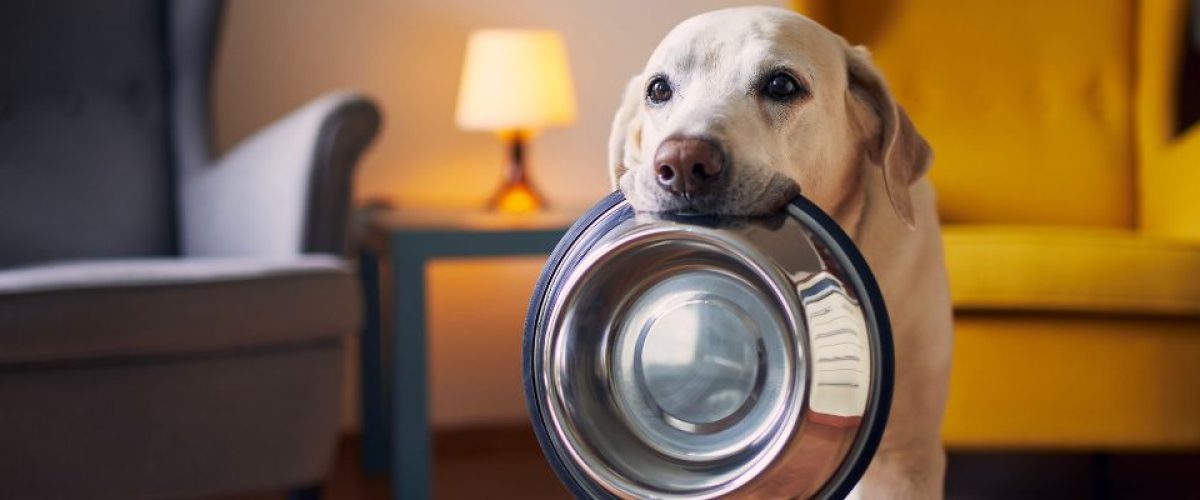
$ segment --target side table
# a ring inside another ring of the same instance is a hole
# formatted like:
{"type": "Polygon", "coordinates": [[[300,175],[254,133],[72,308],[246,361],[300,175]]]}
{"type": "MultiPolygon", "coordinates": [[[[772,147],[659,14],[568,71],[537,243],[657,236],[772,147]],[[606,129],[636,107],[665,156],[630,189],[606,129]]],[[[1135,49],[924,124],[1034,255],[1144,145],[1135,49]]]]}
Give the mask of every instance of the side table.
{"type": "Polygon", "coordinates": [[[426,306],[426,265],[429,260],[444,257],[489,257],[548,254],[583,210],[518,215],[459,210],[411,210],[399,209],[371,214],[360,256],[360,268],[367,313],[361,335],[361,401],[364,467],[370,472],[389,468],[393,499],[425,499],[430,497],[431,469],[431,432],[428,415],[427,329],[426,306]],[[381,278],[390,280],[392,290],[389,311],[382,305],[381,278]],[[391,319],[391,337],[386,339],[383,334],[383,313],[391,319]],[[390,271],[384,277],[385,262],[390,271]]]}

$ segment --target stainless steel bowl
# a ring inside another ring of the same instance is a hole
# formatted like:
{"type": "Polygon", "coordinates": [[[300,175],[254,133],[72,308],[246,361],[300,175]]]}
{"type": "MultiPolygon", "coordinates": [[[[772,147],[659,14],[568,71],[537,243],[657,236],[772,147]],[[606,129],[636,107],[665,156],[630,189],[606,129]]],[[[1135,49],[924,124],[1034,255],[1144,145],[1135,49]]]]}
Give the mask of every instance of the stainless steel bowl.
{"type": "Polygon", "coordinates": [[[619,193],[612,194],[579,220],[560,242],[542,274],[529,307],[524,342],[525,391],[533,425],[549,462],[574,495],[591,498],[838,497],[846,495],[866,468],[882,433],[890,402],[892,371],[891,337],[886,312],[875,281],[858,251],[832,220],[806,199],[798,198],[777,215],[760,218],[637,215],[619,193]]]}

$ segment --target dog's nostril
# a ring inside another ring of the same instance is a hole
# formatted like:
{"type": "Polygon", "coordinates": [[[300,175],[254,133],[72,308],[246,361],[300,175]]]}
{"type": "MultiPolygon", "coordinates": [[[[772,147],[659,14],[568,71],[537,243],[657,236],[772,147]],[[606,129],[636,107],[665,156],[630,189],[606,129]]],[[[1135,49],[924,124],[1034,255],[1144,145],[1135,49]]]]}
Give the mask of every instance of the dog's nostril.
{"type": "Polygon", "coordinates": [[[656,151],[654,161],[654,174],[660,187],[670,193],[686,197],[718,189],[716,185],[722,173],[725,158],[719,146],[708,139],[691,137],[672,137],[664,140],[656,151]]]}
{"type": "Polygon", "coordinates": [[[675,175],[674,169],[672,169],[669,165],[663,164],[658,167],[658,174],[659,178],[665,181],[669,181],[673,179],[675,175]]]}

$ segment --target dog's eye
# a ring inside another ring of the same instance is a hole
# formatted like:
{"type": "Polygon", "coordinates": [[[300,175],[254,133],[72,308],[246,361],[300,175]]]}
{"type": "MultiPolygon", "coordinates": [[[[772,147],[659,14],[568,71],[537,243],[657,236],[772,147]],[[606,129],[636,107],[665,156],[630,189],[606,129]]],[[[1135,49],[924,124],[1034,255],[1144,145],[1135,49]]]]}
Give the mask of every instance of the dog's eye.
{"type": "Polygon", "coordinates": [[[664,103],[672,98],[673,93],[670,85],[665,78],[660,77],[652,80],[647,88],[647,97],[651,103],[656,104],[664,103]]]}
{"type": "Polygon", "coordinates": [[[785,101],[790,100],[800,95],[803,89],[797,81],[789,75],[783,73],[779,73],[770,77],[765,86],[764,93],[767,97],[777,101],[785,101]]]}

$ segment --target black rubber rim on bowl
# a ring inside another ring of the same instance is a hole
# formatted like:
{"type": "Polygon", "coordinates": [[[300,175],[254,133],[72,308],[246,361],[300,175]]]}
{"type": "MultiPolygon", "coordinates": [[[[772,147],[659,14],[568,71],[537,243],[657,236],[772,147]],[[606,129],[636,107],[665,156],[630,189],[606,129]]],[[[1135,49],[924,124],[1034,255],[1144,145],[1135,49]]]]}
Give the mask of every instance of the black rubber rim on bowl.
{"type": "MultiPolygon", "coordinates": [[[[878,284],[864,258],[850,238],[833,219],[805,198],[798,196],[790,202],[817,222],[835,242],[854,269],[870,302],[871,311],[878,326],[879,369],[875,374],[875,386],[879,389],[871,402],[873,410],[867,413],[873,417],[865,427],[866,435],[857,458],[848,469],[836,471],[835,476],[843,477],[835,488],[824,492],[824,498],[845,498],[865,473],[879,445],[887,420],[892,399],[894,368],[894,351],[890,320],[878,284]]],[[[623,193],[615,190],[592,207],[571,226],[552,252],[537,281],[527,309],[522,345],[522,377],[526,404],[534,432],[545,458],[560,480],[576,498],[617,498],[611,495],[579,483],[576,475],[572,473],[567,461],[557,452],[545,426],[534,382],[534,365],[532,357],[542,302],[552,279],[568,251],[581,234],[599,218],[625,200],[623,193]]]]}

